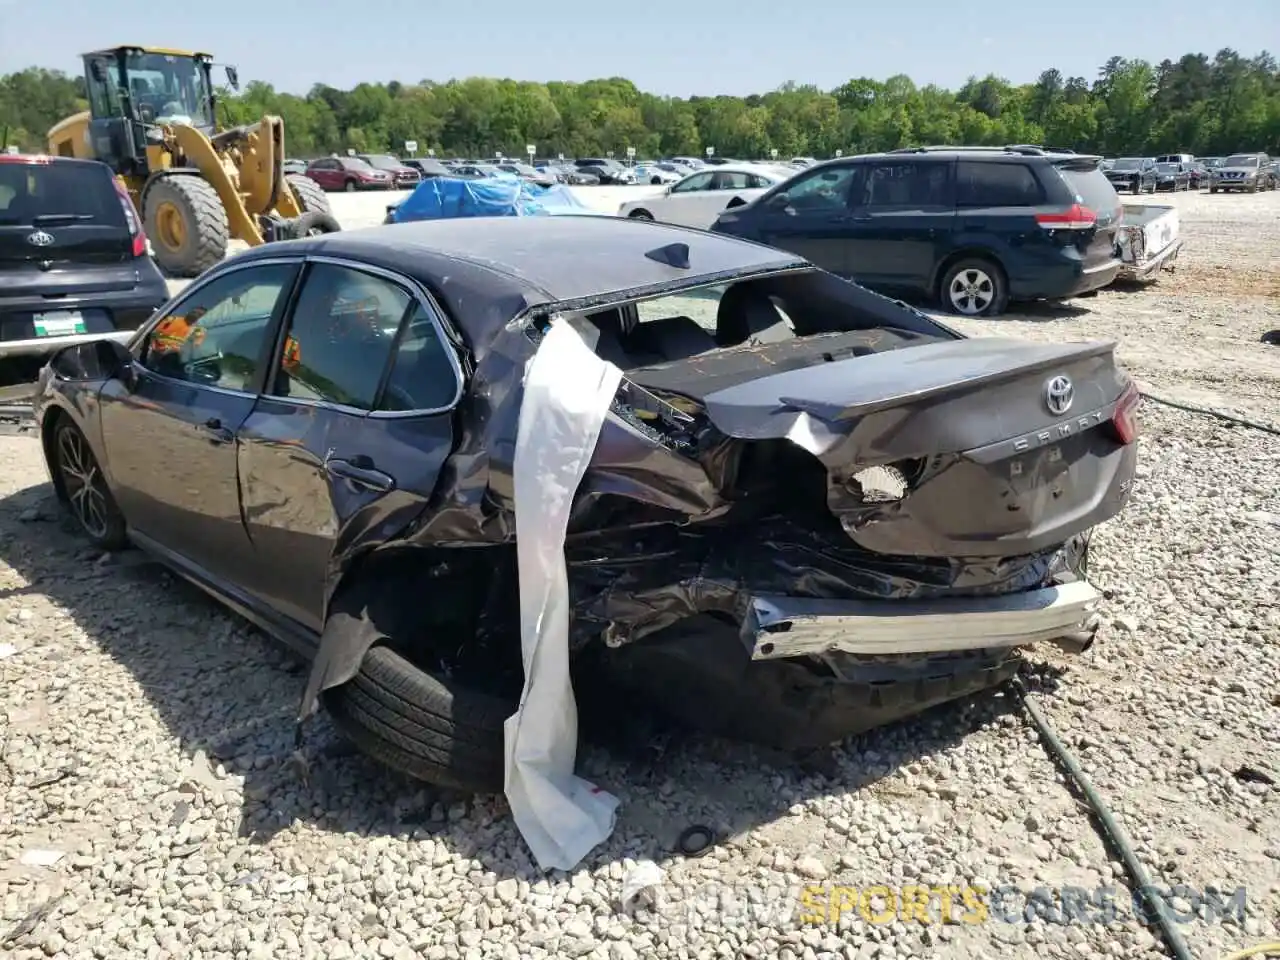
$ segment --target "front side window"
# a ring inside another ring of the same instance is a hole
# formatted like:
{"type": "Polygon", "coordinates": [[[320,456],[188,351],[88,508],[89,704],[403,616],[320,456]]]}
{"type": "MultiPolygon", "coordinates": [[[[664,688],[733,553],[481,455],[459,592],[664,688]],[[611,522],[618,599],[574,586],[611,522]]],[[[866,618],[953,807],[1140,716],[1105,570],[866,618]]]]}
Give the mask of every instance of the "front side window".
{"type": "Polygon", "coordinates": [[[711,186],[713,174],[709,173],[700,173],[691,176],[673,186],[672,193],[680,193],[695,192],[709,189],[711,186]]]}
{"type": "Polygon", "coordinates": [[[145,368],[164,376],[206,386],[242,391],[254,390],[263,352],[277,312],[282,309],[297,268],[291,264],[266,264],[231,272],[208,283],[181,301],[153,327],[144,341],[140,361],[145,368]]]}
{"type": "Polygon", "coordinates": [[[310,268],[295,306],[272,389],[276,396],[339,404],[364,410],[374,409],[382,379],[392,356],[396,333],[413,299],[404,288],[391,281],[356,269],[327,264],[316,264],[310,268]]]}
{"type": "Polygon", "coordinates": [[[833,168],[820,168],[798,176],[785,190],[789,205],[799,210],[810,209],[841,208],[847,206],[851,189],[858,172],[858,166],[849,165],[833,168]]]}

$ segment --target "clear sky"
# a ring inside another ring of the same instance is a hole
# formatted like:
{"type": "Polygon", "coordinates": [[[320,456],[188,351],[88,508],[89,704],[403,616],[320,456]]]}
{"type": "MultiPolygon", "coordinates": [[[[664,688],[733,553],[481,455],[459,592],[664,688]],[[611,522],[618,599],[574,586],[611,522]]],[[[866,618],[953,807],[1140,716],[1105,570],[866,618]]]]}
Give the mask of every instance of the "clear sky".
{"type": "Polygon", "coordinates": [[[993,72],[1015,82],[1029,82],[1049,66],[1093,80],[1101,64],[1114,55],[1158,61],[1230,46],[1247,57],[1266,49],[1280,57],[1280,0],[1160,0],[1128,3],[1117,0],[916,0],[912,3],[865,0],[691,0],[235,0],[114,3],[104,0],[0,0],[0,74],[35,64],[79,73],[81,51],[126,43],[204,50],[238,67],[242,83],[259,78],[285,91],[304,93],[316,81],[345,88],[361,81],[415,81],[481,75],[545,81],[624,76],[650,92],[669,95],[766,92],[789,80],[832,89],[851,77],[908,74],[918,83],[958,87],[970,75],[993,72]]]}

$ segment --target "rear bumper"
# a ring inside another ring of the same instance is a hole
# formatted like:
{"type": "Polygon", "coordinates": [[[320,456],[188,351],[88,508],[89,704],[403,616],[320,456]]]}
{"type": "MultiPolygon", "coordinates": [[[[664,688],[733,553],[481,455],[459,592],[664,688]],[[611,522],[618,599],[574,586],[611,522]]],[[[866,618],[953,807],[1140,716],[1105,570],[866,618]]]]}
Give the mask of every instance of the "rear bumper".
{"type": "Polygon", "coordinates": [[[1114,281],[1122,266],[1120,259],[1112,259],[1091,267],[1085,267],[1077,261],[1073,263],[1065,260],[1058,268],[1040,270],[1021,277],[1011,278],[1010,291],[1013,299],[1027,300],[1034,299],[1057,300],[1066,299],[1106,287],[1114,281]]]}
{"type": "Polygon", "coordinates": [[[1172,267],[1177,258],[1184,241],[1180,238],[1174,241],[1157,254],[1144,260],[1139,264],[1124,263],[1119,273],[1120,278],[1132,280],[1145,278],[1163,268],[1167,269],[1172,267]]]}
{"type": "Polygon", "coordinates": [[[827,601],[758,596],[752,598],[750,613],[743,625],[743,638],[753,661],[831,653],[871,656],[949,653],[994,648],[1013,648],[1069,637],[1091,629],[1101,594],[1084,580],[1024,592],[997,596],[916,601],[827,601]]]}
{"type": "Polygon", "coordinates": [[[170,297],[163,277],[155,270],[154,280],[130,290],[47,299],[39,296],[0,299],[0,358],[46,356],[65,346],[105,338],[127,341],[170,297]],[[80,312],[84,317],[87,332],[48,336],[37,336],[34,315],[50,312],[80,312]]]}

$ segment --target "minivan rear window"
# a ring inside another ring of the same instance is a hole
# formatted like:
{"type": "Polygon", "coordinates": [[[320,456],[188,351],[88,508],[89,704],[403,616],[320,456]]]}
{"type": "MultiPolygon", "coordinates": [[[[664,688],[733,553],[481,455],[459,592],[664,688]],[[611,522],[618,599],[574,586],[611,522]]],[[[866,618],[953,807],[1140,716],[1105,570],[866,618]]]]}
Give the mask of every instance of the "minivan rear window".
{"type": "Polygon", "coordinates": [[[56,162],[0,162],[0,225],[31,226],[39,217],[71,215],[78,221],[92,221],[104,225],[127,227],[122,204],[105,169],[94,164],[56,162]]]}
{"type": "Polygon", "coordinates": [[[1035,206],[1044,202],[1043,191],[1033,172],[1026,164],[1016,163],[962,161],[957,163],[956,200],[959,207],[1006,207],[1035,206]]]}
{"type": "Polygon", "coordinates": [[[1104,173],[1097,169],[1085,171],[1068,167],[1057,170],[1080,203],[1094,211],[1099,215],[1114,213],[1120,206],[1119,198],[1113,186],[1104,173]]]}

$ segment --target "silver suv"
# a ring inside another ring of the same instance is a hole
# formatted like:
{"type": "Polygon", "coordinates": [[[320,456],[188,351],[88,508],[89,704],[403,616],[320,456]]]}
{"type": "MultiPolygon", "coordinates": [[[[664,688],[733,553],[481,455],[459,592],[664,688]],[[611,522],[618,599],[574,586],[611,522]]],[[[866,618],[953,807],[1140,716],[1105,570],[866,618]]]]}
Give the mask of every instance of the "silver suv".
{"type": "Polygon", "coordinates": [[[1227,157],[1220,166],[1211,169],[1209,184],[1210,193],[1233,190],[1238,191],[1254,192],[1276,188],[1276,181],[1270,158],[1267,154],[1259,152],[1237,154],[1227,157]]]}

